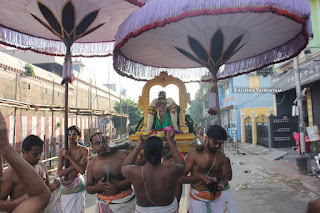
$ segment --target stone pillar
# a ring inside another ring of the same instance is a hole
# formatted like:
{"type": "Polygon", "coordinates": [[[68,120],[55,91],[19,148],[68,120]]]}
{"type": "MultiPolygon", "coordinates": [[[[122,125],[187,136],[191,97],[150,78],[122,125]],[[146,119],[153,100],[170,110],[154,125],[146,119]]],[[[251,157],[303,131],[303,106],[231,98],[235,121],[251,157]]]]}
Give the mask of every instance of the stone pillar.
{"type": "Polygon", "coordinates": [[[251,119],[252,117],[252,143],[253,145],[257,145],[257,126],[256,122],[257,124],[256,120],[257,116],[256,118],[255,113],[253,110],[252,114],[251,119]]]}

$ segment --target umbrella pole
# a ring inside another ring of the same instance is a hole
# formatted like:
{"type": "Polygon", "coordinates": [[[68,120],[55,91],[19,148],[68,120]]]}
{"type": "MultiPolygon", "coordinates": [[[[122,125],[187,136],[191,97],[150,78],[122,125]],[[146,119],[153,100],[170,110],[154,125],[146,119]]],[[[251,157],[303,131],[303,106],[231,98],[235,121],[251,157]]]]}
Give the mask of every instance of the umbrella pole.
{"type": "Polygon", "coordinates": [[[1,164],[0,173],[0,187],[2,187],[3,179],[3,167],[2,156],[0,156],[0,166],[1,164]]]}
{"type": "Polygon", "coordinates": [[[68,152],[68,91],[69,87],[68,89],[69,85],[68,87],[68,81],[66,81],[65,84],[65,124],[64,129],[65,127],[64,131],[65,129],[65,148],[68,152]]]}
{"type": "MultiPolygon", "coordinates": [[[[65,124],[64,128],[65,144],[65,150],[68,151],[68,98],[69,82],[68,75],[66,75],[65,84],[65,124]]],[[[71,57],[70,47],[67,46],[66,49],[66,54],[65,59],[66,67],[65,65],[66,70],[65,70],[67,74],[68,68],[68,61],[69,57],[71,57]]],[[[69,164],[68,160],[65,160],[65,168],[68,168],[69,164]]],[[[67,178],[67,176],[64,177],[67,178]]]]}
{"type": "Polygon", "coordinates": [[[209,72],[212,74],[213,80],[213,84],[215,89],[216,95],[216,99],[217,115],[218,125],[222,126],[221,125],[221,120],[220,109],[219,100],[219,96],[218,81],[216,75],[219,69],[219,67],[217,68],[208,68],[209,72]]]}
{"type": "Polygon", "coordinates": [[[220,111],[219,98],[218,83],[219,82],[215,79],[213,83],[216,91],[216,99],[217,115],[218,125],[222,126],[221,125],[221,118],[220,111]]]}

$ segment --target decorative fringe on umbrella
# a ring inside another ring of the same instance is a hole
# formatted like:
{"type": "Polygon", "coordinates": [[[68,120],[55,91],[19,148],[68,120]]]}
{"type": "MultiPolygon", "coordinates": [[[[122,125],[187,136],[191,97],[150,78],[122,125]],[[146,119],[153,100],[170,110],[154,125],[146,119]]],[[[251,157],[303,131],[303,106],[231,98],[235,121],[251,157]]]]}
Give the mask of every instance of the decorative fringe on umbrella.
{"type": "MultiPolygon", "coordinates": [[[[233,1],[225,0],[195,0],[191,1],[179,0],[171,1],[173,0],[163,0],[159,1],[154,1],[150,2],[136,12],[132,13],[119,27],[116,37],[116,47],[127,36],[129,32],[136,32],[134,31],[158,23],[154,26],[163,26],[172,22],[175,22],[187,17],[194,17],[200,15],[211,15],[230,14],[250,12],[267,12],[278,13],[278,14],[297,19],[308,19],[311,13],[309,0],[231,0],[233,1]],[[131,26],[128,22],[134,22],[131,26]]],[[[307,33],[311,33],[311,28],[309,28],[307,33]]]]}
{"type": "Polygon", "coordinates": [[[272,50],[253,57],[246,60],[241,61],[228,64],[225,65],[225,69],[217,74],[218,80],[227,78],[231,76],[235,76],[254,71],[272,64],[285,61],[298,55],[305,47],[305,45],[301,46],[302,43],[307,43],[305,35],[299,34],[296,38],[288,42],[286,45],[278,47],[272,50]],[[272,59],[279,58],[276,62],[272,59]]]}
{"type": "MultiPolygon", "coordinates": [[[[30,50],[39,53],[55,56],[65,56],[65,44],[61,41],[54,41],[28,35],[0,26],[0,44],[5,44],[5,45],[21,49],[30,50]]],[[[112,52],[114,48],[114,40],[109,42],[91,43],[74,43],[71,49],[72,57],[101,57],[112,56],[112,52]]]]}
{"type": "Polygon", "coordinates": [[[169,74],[179,78],[184,82],[209,81],[207,73],[201,68],[194,67],[190,69],[184,69],[166,68],[162,69],[144,64],[128,59],[122,54],[121,49],[128,41],[148,31],[159,27],[163,27],[168,24],[177,22],[188,17],[192,17],[209,15],[214,16],[228,14],[255,13],[273,13],[290,19],[302,25],[302,29],[298,35],[286,44],[267,51],[258,55],[237,62],[226,64],[226,70],[218,76],[218,80],[258,70],[272,64],[285,61],[298,55],[307,46],[309,37],[312,33],[310,15],[311,13],[309,0],[231,0],[195,0],[191,1],[179,0],[163,0],[159,1],[151,1],[135,12],[130,15],[120,26],[116,38],[114,54],[114,68],[120,75],[132,78],[136,80],[145,81],[151,79],[159,74],[160,71],[165,71],[169,74]],[[206,74],[207,78],[201,78],[206,74]]]}
{"type": "Polygon", "coordinates": [[[117,56],[113,58],[114,60],[113,65],[118,74],[122,76],[128,77],[135,80],[142,81],[147,81],[154,78],[155,76],[159,76],[161,72],[166,72],[170,75],[180,78],[183,82],[187,83],[194,82],[204,82],[212,80],[212,76],[208,69],[204,67],[198,68],[159,68],[145,65],[137,63],[127,59],[121,54],[117,54],[117,56]]]}

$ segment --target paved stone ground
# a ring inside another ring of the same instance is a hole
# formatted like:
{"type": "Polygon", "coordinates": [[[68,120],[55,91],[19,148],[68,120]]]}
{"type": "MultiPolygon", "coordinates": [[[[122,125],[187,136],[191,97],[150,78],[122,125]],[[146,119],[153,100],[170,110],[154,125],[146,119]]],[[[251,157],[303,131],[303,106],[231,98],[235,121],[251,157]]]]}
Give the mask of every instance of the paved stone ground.
{"type": "Polygon", "coordinates": [[[296,165],[282,160],[273,160],[279,158],[284,152],[280,150],[272,149],[270,153],[268,148],[246,144],[239,144],[239,152],[233,151],[229,151],[227,146],[225,154],[228,155],[232,163],[233,175],[233,179],[230,183],[234,196],[239,208],[239,212],[287,213],[288,212],[305,212],[308,201],[313,198],[319,196],[320,179],[314,176],[302,175],[298,174],[298,171],[296,165]]]}

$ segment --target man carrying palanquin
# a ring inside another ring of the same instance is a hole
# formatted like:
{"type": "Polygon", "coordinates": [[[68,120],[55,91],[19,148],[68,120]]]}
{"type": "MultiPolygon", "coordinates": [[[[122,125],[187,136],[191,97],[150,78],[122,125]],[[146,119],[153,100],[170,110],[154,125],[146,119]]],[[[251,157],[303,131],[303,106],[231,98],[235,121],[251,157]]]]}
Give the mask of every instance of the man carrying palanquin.
{"type": "Polygon", "coordinates": [[[228,205],[235,205],[232,194],[221,192],[225,189],[228,190],[228,181],[232,179],[232,174],[230,177],[231,168],[229,159],[221,152],[219,151],[222,144],[227,138],[227,133],[220,125],[213,125],[208,129],[204,150],[200,152],[194,149],[189,152],[185,160],[186,167],[185,170],[185,175],[191,172],[191,176],[183,176],[179,180],[180,183],[191,183],[190,200],[189,213],[198,212],[216,212],[220,213],[227,212],[237,212],[237,208],[232,207],[228,205]]]}
{"type": "MultiPolygon", "coordinates": [[[[3,183],[1,190],[0,197],[1,202],[0,203],[0,209],[6,211],[10,212],[17,207],[17,206],[28,198],[23,184],[14,171],[12,167],[8,167],[4,174],[4,178],[3,183]],[[10,195],[10,201],[7,200],[10,195]]],[[[55,190],[59,187],[60,183],[58,179],[55,179],[52,184],[49,184],[49,180],[45,165],[40,161],[39,161],[43,150],[43,146],[44,142],[36,135],[29,135],[23,140],[22,147],[22,154],[24,159],[33,167],[36,172],[41,178],[49,188],[52,193],[55,190]]],[[[60,203],[57,203],[57,207],[58,213],[60,208],[60,203]]]]}
{"type": "Polygon", "coordinates": [[[63,148],[59,150],[58,157],[58,176],[61,177],[61,199],[62,211],[68,213],[85,213],[85,183],[83,175],[85,173],[88,161],[89,152],[88,148],[85,147],[78,144],[79,137],[81,137],[81,133],[79,128],[75,126],[68,127],[68,131],[69,147],[68,151],[63,148]],[[63,168],[64,161],[69,161],[69,165],[67,168],[63,168]]]}
{"type": "Polygon", "coordinates": [[[175,133],[172,129],[170,133],[166,131],[166,137],[173,157],[174,163],[165,167],[161,163],[163,145],[161,139],[156,136],[150,136],[144,143],[142,137],[140,134],[138,144],[125,160],[121,170],[123,175],[131,181],[135,190],[136,196],[137,198],[136,213],[156,212],[159,213],[177,212],[178,208],[178,204],[174,195],[179,177],[183,174],[184,168],[184,161],[176,147],[174,146],[172,141],[174,137],[175,133]],[[142,149],[144,147],[144,152],[147,163],[143,166],[139,166],[134,164],[136,158],[142,149]]]}
{"type": "MultiPolygon", "coordinates": [[[[165,166],[169,166],[175,163],[175,159],[173,157],[171,152],[170,147],[167,141],[165,141],[163,142],[162,157],[162,165],[165,166]]],[[[179,204],[182,192],[182,184],[177,184],[175,194],[175,196],[178,202],[178,206],[179,204]]],[[[176,143],[175,139],[173,139],[173,143],[176,148],[176,143]]]]}
{"type": "Polygon", "coordinates": [[[127,213],[134,212],[134,207],[136,203],[134,191],[131,187],[131,182],[122,175],[121,172],[122,163],[128,155],[125,151],[107,149],[110,142],[110,137],[100,132],[93,134],[90,138],[90,140],[93,151],[97,154],[89,164],[87,172],[87,182],[86,189],[88,193],[93,194],[97,193],[98,201],[96,212],[103,213],[107,212],[122,213],[127,213]]]}
{"type": "Polygon", "coordinates": [[[152,101],[148,109],[148,115],[147,126],[145,130],[145,131],[149,131],[153,129],[158,130],[156,131],[167,129],[171,127],[176,131],[179,132],[178,119],[178,106],[174,101],[174,100],[170,98],[166,98],[166,94],[164,91],[160,91],[157,98],[152,101]]]}

